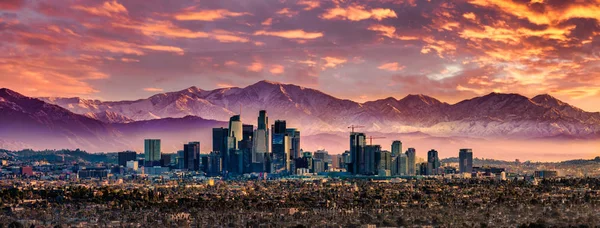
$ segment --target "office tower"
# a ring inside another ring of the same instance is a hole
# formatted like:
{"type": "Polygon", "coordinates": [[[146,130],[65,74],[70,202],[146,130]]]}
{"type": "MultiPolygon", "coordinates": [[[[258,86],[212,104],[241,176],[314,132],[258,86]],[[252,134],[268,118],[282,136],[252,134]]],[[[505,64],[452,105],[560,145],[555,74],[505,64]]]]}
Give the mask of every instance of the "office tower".
{"type": "Polygon", "coordinates": [[[272,127],[272,147],[271,145],[272,153],[272,162],[276,172],[281,172],[289,169],[289,159],[290,159],[289,155],[291,147],[290,138],[286,133],[286,121],[282,120],[276,120],[274,125],[272,127]]]}
{"type": "Polygon", "coordinates": [[[293,158],[298,158],[302,156],[300,152],[301,148],[300,143],[300,131],[294,128],[287,128],[286,130],[286,134],[290,137],[291,149],[290,154],[292,157],[293,158]]]}
{"type": "Polygon", "coordinates": [[[314,173],[318,173],[325,172],[326,168],[325,167],[325,162],[323,160],[314,158],[313,160],[312,158],[312,168],[311,172],[314,173]]]}
{"type": "Polygon", "coordinates": [[[391,153],[388,151],[377,151],[375,154],[375,163],[376,171],[379,172],[379,170],[391,170],[392,162],[391,157],[391,153]]]}
{"type": "Polygon", "coordinates": [[[243,124],[243,136],[242,141],[238,143],[238,148],[240,151],[241,157],[242,169],[240,170],[240,174],[252,172],[253,155],[254,137],[254,129],[253,125],[249,125],[243,124]]]}
{"type": "Polygon", "coordinates": [[[147,167],[160,166],[161,152],[161,143],[160,139],[145,139],[144,143],[145,147],[144,153],[145,157],[145,166],[147,167]]]}
{"type": "Polygon", "coordinates": [[[366,135],[363,133],[356,132],[352,132],[350,135],[350,153],[351,163],[349,166],[350,170],[348,171],[354,174],[361,174],[361,162],[364,166],[363,156],[364,158],[364,153],[366,142],[366,135]]]}
{"type": "Polygon", "coordinates": [[[172,157],[173,159],[172,154],[161,154],[161,159],[160,161],[161,167],[169,167],[171,165],[172,157]]]}
{"type": "Polygon", "coordinates": [[[362,159],[361,159],[359,168],[360,172],[358,173],[365,175],[373,175],[377,174],[376,163],[377,165],[376,158],[376,154],[382,153],[381,152],[381,146],[379,145],[367,145],[364,147],[364,151],[362,159]]]}
{"type": "Polygon", "coordinates": [[[272,125],[273,131],[274,133],[281,134],[285,134],[287,128],[286,127],[286,121],[284,120],[276,120],[273,126],[272,125]]]}
{"type": "Polygon", "coordinates": [[[391,146],[391,155],[393,156],[397,156],[402,153],[402,142],[400,140],[396,140],[395,142],[394,140],[391,146]]]}
{"type": "Polygon", "coordinates": [[[417,171],[415,167],[416,161],[416,150],[413,148],[408,148],[408,149],[406,152],[408,164],[408,175],[416,175],[416,171],[417,171]]]}
{"type": "Polygon", "coordinates": [[[400,154],[400,155],[396,157],[396,161],[395,163],[397,172],[396,175],[408,175],[408,158],[406,154],[400,154]]]}
{"type": "Polygon", "coordinates": [[[462,173],[471,173],[473,168],[473,154],[472,149],[460,149],[459,152],[459,172],[462,173]]]}
{"type": "Polygon", "coordinates": [[[269,147],[270,143],[269,138],[268,118],[265,110],[260,110],[258,118],[258,127],[254,133],[252,163],[265,163],[265,157],[269,152],[269,147]]]}
{"type": "Polygon", "coordinates": [[[227,140],[229,132],[229,128],[213,128],[212,137],[213,141],[212,146],[212,151],[217,152],[223,152],[226,150],[227,146],[227,140]]]}
{"type": "Polygon", "coordinates": [[[342,155],[338,157],[340,160],[338,169],[339,168],[347,169],[345,170],[348,171],[348,164],[351,164],[352,161],[351,160],[350,151],[345,151],[342,155]]]}
{"type": "Polygon", "coordinates": [[[119,152],[118,155],[118,162],[119,166],[121,166],[126,167],[128,161],[137,161],[136,152],[130,151],[126,151],[124,152],[119,152]]]}
{"type": "Polygon", "coordinates": [[[268,118],[266,110],[260,110],[259,113],[258,119],[257,123],[258,123],[257,129],[260,129],[264,130],[268,129],[268,118]]]}
{"type": "Polygon", "coordinates": [[[438,174],[438,170],[440,166],[440,162],[439,160],[438,153],[436,150],[432,149],[433,150],[428,151],[427,165],[427,175],[436,175],[438,174]]]}
{"type": "Polygon", "coordinates": [[[177,156],[176,161],[177,165],[177,169],[184,169],[185,167],[185,159],[184,161],[185,156],[185,152],[184,150],[180,150],[178,151],[177,152],[177,156]]]}
{"type": "Polygon", "coordinates": [[[189,171],[198,171],[199,169],[199,164],[200,146],[200,142],[191,142],[189,143],[184,145],[184,169],[186,169],[189,171]]]}
{"type": "Polygon", "coordinates": [[[219,152],[212,151],[206,158],[206,166],[205,171],[209,176],[213,176],[220,175],[222,172],[222,157],[219,152]]]}
{"type": "MultiPolygon", "coordinates": [[[[231,137],[235,138],[235,142],[234,147],[236,147],[232,149],[237,149],[237,146],[239,142],[243,140],[243,126],[240,115],[235,115],[230,118],[229,125],[229,137],[231,137]]],[[[231,149],[233,148],[228,148],[231,149]]]]}
{"type": "Polygon", "coordinates": [[[416,174],[417,175],[427,175],[427,171],[428,163],[424,162],[420,163],[419,163],[415,166],[417,167],[416,174]]]}

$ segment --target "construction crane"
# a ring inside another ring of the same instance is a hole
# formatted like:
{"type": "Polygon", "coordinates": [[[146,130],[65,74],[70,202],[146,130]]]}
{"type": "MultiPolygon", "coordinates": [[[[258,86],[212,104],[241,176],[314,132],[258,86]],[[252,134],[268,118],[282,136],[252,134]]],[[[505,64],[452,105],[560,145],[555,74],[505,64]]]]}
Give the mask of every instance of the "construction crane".
{"type": "Polygon", "coordinates": [[[354,129],[357,128],[364,128],[365,126],[356,125],[352,125],[347,128],[351,129],[351,132],[354,133],[354,129]]]}
{"type": "Polygon", "coordinates": [[[375,136],[377,137],[370,136],[366,138],[370,139],[369,140],[369,144],[372,145],[373,145],[372,142],[373,139],[382,139],[387,137],[379,137],[375,136]]]}

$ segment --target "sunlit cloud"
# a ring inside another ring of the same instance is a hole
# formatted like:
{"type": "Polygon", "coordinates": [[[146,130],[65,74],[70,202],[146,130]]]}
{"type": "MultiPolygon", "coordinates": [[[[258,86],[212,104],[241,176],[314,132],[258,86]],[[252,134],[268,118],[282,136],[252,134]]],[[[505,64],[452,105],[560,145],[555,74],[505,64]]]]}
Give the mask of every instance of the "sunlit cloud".
{"type": "Polygon", "coordinates": [[[379,66],[378,65],[378,69],[380,69],[390,71],[398,71],[402,70],[407,67],[405,66],[400,65],[398,62],[392,62],[390,63],[386,63],[379,66]]]}
{"type": "Polygon", "coordinates": [[[90,14],[101,16],[111,16],[117,14],[126,13],[128,12],[126,8],[121,4],[116,1],[107,1],[103,3],[104,4],[93,6],[88,6],[76,5],[71,7],[71,8],[89,13],[90,14]]]}
{"type": "Polygon", "coordinates": [[[347,59],[343,58],[335,57],[333,57],[328,56],[321,59],[325,61],[325,63],[323,66],[323,68],[334,68],[339,65],[343,64],[347,62],[347,59]]]}
{"type": "Polygon", "coordinates": [[[276,64],[274,65],[272,65],[269,71],[270,72],[273,74],[280,74],[284,73],[284,66],[276,64]]]}
{"type": "Polygon", "coordinates": [[[249,66],[248,65],[246,69],[249,71],[255,72],[259,72],[263,70],[264,66],[261,62],[255,62],[251,63],[249,66]]]}
{"type": "Polygon", "coordinates": [[[161,88],[154,88],[150,87],[148,88],[143,88],[144,91],[149,92],[162,92],[165,90],[161,88]]]}
{"type": "Polygon", "coordinates": [[[377,24],[378,25],[373,25],[368,28],[369,30],[378,32],[382,35],[389,38],[401,40],[418,40],[419,38],[415,36],[410,36],[400,35],[396,34],[396,28],[392,26],[379,25],[377,24]]]}
{"type": "Polygon", "coordinates": [[[330,20],[333,19],[340,19],[354,21],[359,21],[369,19],[374,19],[380,21],[387,18],[397,18],[397,14],[391,9],[381,8],[367,9],[363,6],[357,5],[352,5],[346,8],[339,7],[329,9],[321,15],[321,18],[330,20]]]}
{"type": "Polygon", "coordinates": [[[296,30],[274,31],[270,31],[260,30],[255,32],[254,35],[261,35],[274,36],[291,39],[314,39],[319,38],[323,36],[323,33],[319,32],[308,32],[298,29],[296,30]]]}
{"type": "Polygon", "coordinates": [[[224,9],[219,9],[215,10],[210,10],[190,11],[186,11],[175,14],[174,18],[178,20],[187,21],[213,21],[230,17],[238,17],[246,15],[250,15],[249,13],[241,12],[232,12],[228,10],[224,9]]]}
{"type": "Polygon", "coordinates": [[[303,10],[308,11],[312,10],[316,8],[320,7],[320,3],[319,0],[300,0],[296,3],[299,5],[304,6],[303,10]]]}
{"type": "Polygon", "coordinates": [[[140,47],[151,50],[160,51],[172,52],[177,54],[182,55],[184,54],[184,50],[178,47],[169,46],[153,45],[143,45],[140,47]]]}

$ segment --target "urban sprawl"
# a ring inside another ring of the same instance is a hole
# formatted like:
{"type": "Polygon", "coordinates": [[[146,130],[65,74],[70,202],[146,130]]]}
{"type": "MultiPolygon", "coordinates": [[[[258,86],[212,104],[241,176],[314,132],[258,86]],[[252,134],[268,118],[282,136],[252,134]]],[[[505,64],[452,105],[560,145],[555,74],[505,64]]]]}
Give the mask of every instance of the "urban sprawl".
{"type": "Polygon", "coordinates": [[[325,149],[307,153],[301,149],[300,130],[286,127],[286,120],[277,120],[270,126],[266,111],[259,111],[257,128],[242,123],[240,115],[231,117],[228,128],[213,128],[212,133],[212,151],[207,154],[200,153],[200,142],[188,142],[175,154],[161,154],[161,139],[145,139],[143,157],[132,151],[119,152],[115,155],[91,154],[80,151],[2,151],[2,173],[0,181],[0,227],[59,227],[63,226],[86,227],[95,226],[110,227],[332,227],[499,227],[594,226],[600,224],[600,181],[596,176],[600,167],[600,158],[550,165],[530,162],[503,162],[474,159],[472,149],[459,149],[457,159],[440,159],[436,150],[428,150],[426,159],[417,157],[414,147],[404,150],[401,140],[393,141],[389,151],[371,142],[376,138],[354,130],[362,126],[349,126],[349,149],[340,155],[330,155],[325,149]]]}

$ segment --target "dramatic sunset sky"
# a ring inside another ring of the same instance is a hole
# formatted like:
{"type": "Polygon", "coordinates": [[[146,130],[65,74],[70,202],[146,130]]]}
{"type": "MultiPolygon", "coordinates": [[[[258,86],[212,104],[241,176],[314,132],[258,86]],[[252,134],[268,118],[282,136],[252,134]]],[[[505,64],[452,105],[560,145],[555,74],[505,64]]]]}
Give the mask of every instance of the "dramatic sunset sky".
{"type": "Polygon", "coordinates": [[[492,92],[520,93],[527,96],[548,93],[588,111],[600,111],[600,0],[459,0],[455,1],[421,0],[318,1],[314,0],[204,0],[197,1],[88,0],[0,0],[0,87],[6,87],[30,96],[73,96],[111,100],[144,98],[159,92],[180,90],[194,85],[204,89],[231,86],[244,86],[265,79],[315,88],[335,96],[362,102],[391,96],[400,98],[410,93],[427,94],[450,103],[492,92]]]}

